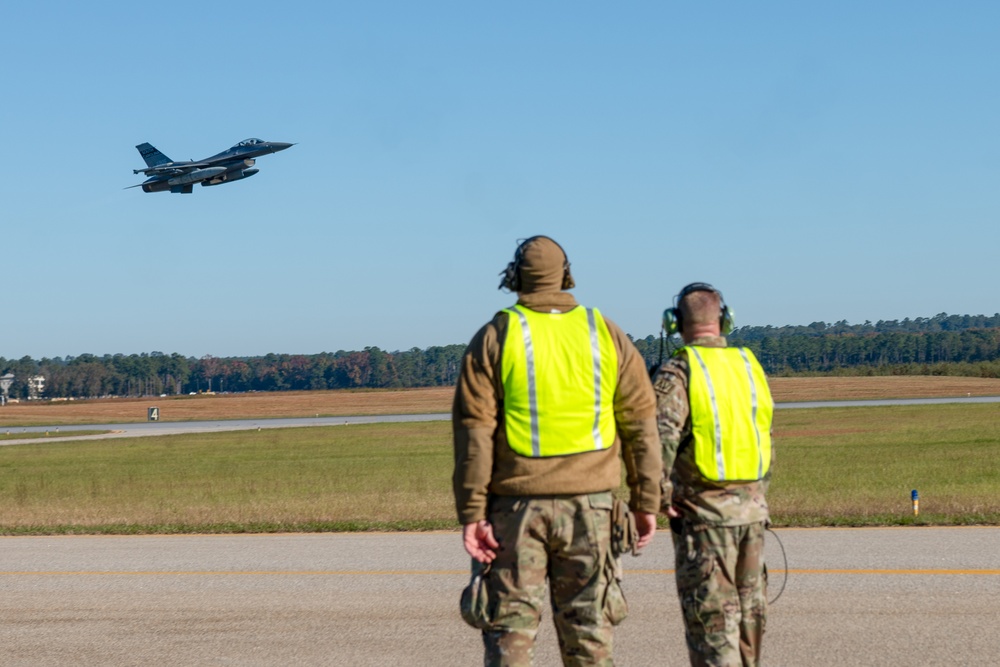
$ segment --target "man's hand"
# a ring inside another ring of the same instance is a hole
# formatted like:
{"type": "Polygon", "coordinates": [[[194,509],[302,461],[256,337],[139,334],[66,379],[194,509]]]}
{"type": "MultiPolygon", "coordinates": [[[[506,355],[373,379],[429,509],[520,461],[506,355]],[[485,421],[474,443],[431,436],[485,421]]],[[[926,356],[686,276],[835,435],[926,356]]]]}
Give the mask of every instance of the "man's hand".
{"type": "Polygon", "coordinates": [[[465,550],[474,559],[482,563],[490,563],[496,558],[495,550],[500,546],[494,536],[491,524],[484,519],[474,523],[464,524],[463,529],[463,537],[465,550]]]}
{"type": "Polygon", "coordinates": [[[635,547],[640,550],[651,543],[656,531],[656,514],[636,511],[634,514],[636,523],[636,527],[639,537],[635,547]]]}

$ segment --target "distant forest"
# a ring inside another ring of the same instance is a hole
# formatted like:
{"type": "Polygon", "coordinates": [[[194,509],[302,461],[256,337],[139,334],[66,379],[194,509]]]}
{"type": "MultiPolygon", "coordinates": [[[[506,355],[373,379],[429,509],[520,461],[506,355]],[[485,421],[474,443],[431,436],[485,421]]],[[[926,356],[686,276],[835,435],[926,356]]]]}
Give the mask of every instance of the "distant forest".
{"type": "MultiPolygon", "coordinates": [[[[370,346],[363,350],[305,355],[273,354],[256,357],[203,357],[198,359],[159,352],[128,355],[81,355],[76,357],[8,360],[0,357],[0,375],[11,373],[15,376],[9,392],[11,398],[28,398],[30,389],[28,379],[34,376],[45,377],[43,398],[77,398],[179,394],[210,391],[229,392],[445,386],[455,384],[464,345],[453,345],[389,352],[370,346]]],[[[961,316],[942,313],[933,317],[851,325],[844,321],[831,324],[816,322],[807,326],[739,327],[728,337],[731,344],[750,347],[770,375],[955,375],[1000,378],[1000,316],[961,316]]],[[[649,366],[659,361],[661,338],[651,335],[634,341],[649,366]]]]}
{"type": "MultiPolygon", "coordinates": [[[[761,327],[739,327],[728,336],[729,344],[745,346],[753,350],[768,374],[775,376],[812,375],[946,375],[1000,378],[1000,314],[989,316],[950,315],[942,313],[933,317],[886,321],[853,325],[843,321],[832,324],[815,322],[807,326],[761,327]]],[[[648,336],[635,342],[649,365],[658,362],[661,346],[659,337],[648,336]]]]}

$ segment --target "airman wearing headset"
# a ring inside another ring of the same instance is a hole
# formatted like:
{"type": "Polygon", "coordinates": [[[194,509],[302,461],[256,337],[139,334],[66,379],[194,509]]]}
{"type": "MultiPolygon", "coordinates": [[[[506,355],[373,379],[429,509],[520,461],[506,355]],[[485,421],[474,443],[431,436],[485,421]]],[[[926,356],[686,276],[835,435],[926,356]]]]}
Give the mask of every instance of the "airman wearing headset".
{"type": "Polygon", "coordinates": [[[469,623],[482,629],[486,665],[530,665],[542,609],[550,602],[565,665],[612,665],[612,627],[625,616],[624,600],[617,579],[618,565],[611,549],[613,491],[620,486],[622,457],[625,462],[630,505],[636,518],[639,549],[652,541],[660,504],[661,457],[655,419],[655,400],[641,356],[626,335],[597,309],[580,306],[567,290],[575,286],[566,254],[553,239],[538,235],[522,242],[504,273],[500,287],[519,294],[516,304],[499,312],[475,334],[463,357],[453,408],[455,466],[453,479],[458,519],[463,525],[464,546],[484,576],[489,599],[487,620],[469,623]]]}
{"type": "Polygon", "coordinates": [[[675,577],[685,623],[687,645],[692,666],[758,666],[766,618],[766,570],[763,557],[764,531],[769,518],[765,494],[770,477],[772,401],[764,371],[749,349],[728,347],[725,336],[733,329],[733,316],[719,291],[707,283],[693,283],[684,287],[664,314],[663,325],[668,334],[679,333],[685,345],[657,370],[653,378],[664,465],[663,510],[670,518],[676,561],[675,577]]]}

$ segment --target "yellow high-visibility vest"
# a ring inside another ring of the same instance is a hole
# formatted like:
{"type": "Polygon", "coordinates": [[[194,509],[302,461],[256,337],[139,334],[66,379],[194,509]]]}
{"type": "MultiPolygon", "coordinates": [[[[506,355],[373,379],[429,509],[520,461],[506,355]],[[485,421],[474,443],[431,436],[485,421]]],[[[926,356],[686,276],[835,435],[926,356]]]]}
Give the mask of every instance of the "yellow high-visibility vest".
{"type": "Polygon", "coordinates": [[[597,309],[578,306],[564,313],[541,313],[516,305],[503,311],[509,314],[509,323],[503,346],[501,365],[506,435],[510,448],[520,455],[534,457],[552,457],[610,448],[615,441],[614,397],[617,386],[618,366],[617,350],[603,318],[597,309]]]}
{"type": "Polygon", "coordinates": [[[752,481],[762,479],[769,469],[771,460],[771,438],[770,433],[773,411],[773,402],[764,371],[750,349],[737,347],[725,348],[686,346],[690,369],[689,396],[695,460],[701,473],[706,479],[716,481],[752,481]]]}

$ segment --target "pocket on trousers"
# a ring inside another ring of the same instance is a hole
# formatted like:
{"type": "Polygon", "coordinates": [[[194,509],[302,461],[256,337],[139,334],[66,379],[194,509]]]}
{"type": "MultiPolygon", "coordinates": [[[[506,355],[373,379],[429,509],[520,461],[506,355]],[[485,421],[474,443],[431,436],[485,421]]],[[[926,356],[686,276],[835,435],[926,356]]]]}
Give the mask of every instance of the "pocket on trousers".
{"type": "Polygon", "coordinates": [[[587,494],[589,506],[593,509],[602,510],[606,510],[610,512],[613,508],[614,502],[614,497],[612,491],[608,491],[604,492],[598,492],[587,494]]]}
{"type": "Polygon", "coordinates": [[[605,559],[604,574],[606,581],[603,603],[603,613],[610,624],[614,626],[619,624],[628,616],[628,607],[618,574],[615,559],[609,553],[605,559]]]}

